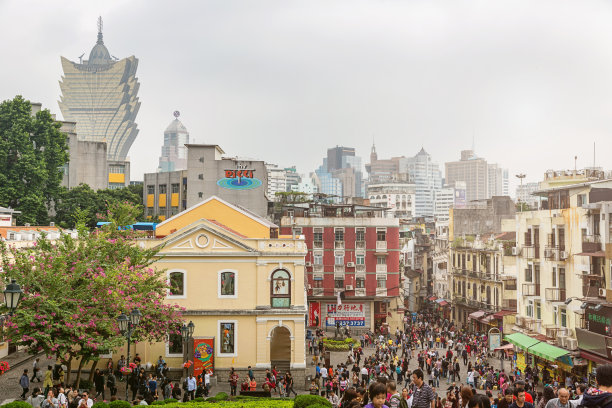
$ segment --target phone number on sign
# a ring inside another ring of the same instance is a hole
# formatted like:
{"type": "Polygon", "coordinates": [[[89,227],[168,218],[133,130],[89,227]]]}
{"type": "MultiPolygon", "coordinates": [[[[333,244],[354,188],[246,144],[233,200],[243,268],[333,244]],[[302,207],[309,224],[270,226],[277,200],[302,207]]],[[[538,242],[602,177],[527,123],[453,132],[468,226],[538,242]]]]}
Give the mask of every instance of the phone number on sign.
{"type": "Polygon", "coordinates": [[[343,319],[327,318],[326,321],[326,326],[336,326],[336,323],[340,323],[341,326],[361,326],[361,327],[365,326],[365,320],[351,320],[343,319]]]}

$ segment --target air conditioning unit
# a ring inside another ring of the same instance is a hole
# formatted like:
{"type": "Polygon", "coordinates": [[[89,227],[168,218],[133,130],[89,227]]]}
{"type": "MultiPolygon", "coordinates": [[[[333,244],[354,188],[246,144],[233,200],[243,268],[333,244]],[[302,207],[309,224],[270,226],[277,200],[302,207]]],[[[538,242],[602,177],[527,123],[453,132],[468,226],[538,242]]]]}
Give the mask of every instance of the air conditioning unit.
{"type": "Polygon", "coordinates": [[[567,337],[562,335],[558,335],[556,339],[557,341],[557,345],[561,347],[565,347],[566,345],[566,343],[567,337]]]}
{"type": "Polygon", "coordinates": [[[565,347],[570,350],[576,350],[577,348],[577,339],[569,337],[567,337],[565,343],[565,347]]]}
{"type": "Polygon", "coordinates": [[[312,263],[310,262],[305,262],[305,266],[307,267],[311,267],[312,265],[312,263]]]}
{"type": "Polygon", "coordinates": [[[347,262],[346,266],[349,267],[355,267],[355,263],[353,262],[347,262]]]}
{"type": "Polygon", "coordinates": [[[518,248],[516,247],[512,247],[512,254],[513,256],[517,256],[519,251],[518,252],[518,248]]]}
{"type": "Polygon", "coordinates": [[[566,251],[560,251],[560,259],[563,260],[567,259],[568,257],[568,252],[566,251]]]}
{"type": "Polygon", "coordinates": [[[346,285],[346,290],[353,290],[353,285],[346,285]]]}
{"type": "Polygon", "coordinates": [[[599,297],[605,298],[606,296],[606,289],[604,288],[600,288],[599,287],[598,292],[599,297]]]}
{"type": "Polygon", "coordinates": [[[313,287],[309,284],[307,288],[309,289],[307,290],[311,290],[312,288],[313,287]]]}

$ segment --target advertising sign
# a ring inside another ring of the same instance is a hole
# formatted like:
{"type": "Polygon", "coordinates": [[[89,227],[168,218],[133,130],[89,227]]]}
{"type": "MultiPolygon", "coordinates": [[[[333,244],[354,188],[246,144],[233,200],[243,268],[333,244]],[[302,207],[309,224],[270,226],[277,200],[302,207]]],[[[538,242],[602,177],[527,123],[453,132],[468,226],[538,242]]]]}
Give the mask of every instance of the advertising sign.
{"type": "Polygon", "coordinates": [[[500,331],[496,328],[492,328],[494,329],[489,330],[488,336],[489,344],[489,350],[493,351],[501,346],[501,335],[500,331]]]}
{"type": "Polygon", "coordinates": [[[603,307],[600,311],[596,311],[592,309],[587,308],[585,312],[586,314],[586,319],[588,326],[588,331],[602,335],[607,336],[612,336],[612,308],[603,307]]]}
{"type": "Polygon", "coordinates": [[[365,327],[365,309],[363,304],[356,304],[346,303],[341,305],[331,304],[327,304],[327,310],[326,327],[335,327],[337,322],[342,326],[354,326],[365,327]]]}
{"type": "Polygon", "coordinates": [[[218,180],[217,185],[224,188],[234,190],[247,190],[257,188],[262,185],[262,181],[254,176],[255,170],[245,169],[238,169],[234,170],[225,170],[225,177],[218,180]]]}
{"type": "Polygon", "coordinates": [[[198,376],[200,374],[205,370],[214,369],[214,338],[202,338],[200,339],[194,339],[194,343],[193,347],[194,351],[193,360],[193,372],[194,376],[198,376]]]}
{"type": "Polygon", "coordinates": [[[320,327],[321,325],[321,303],[319,302],[310,302],[309,305],[309,317],[308,326],[311,327],[320,327]]]}

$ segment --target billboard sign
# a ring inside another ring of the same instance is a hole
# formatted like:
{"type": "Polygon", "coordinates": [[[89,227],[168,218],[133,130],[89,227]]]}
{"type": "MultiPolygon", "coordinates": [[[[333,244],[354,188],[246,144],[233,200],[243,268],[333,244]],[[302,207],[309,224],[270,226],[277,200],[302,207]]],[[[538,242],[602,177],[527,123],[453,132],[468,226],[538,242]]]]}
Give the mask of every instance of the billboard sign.
{"type": "Polygon", "coordinates": [[[193,347],[193,373],[196,377],[204,371],[207,370],[214,370],[214,337],[212,338],[206,338],[194,339],[193,342],[194,346],[193,347]]]}
{"type": "Polygon", "coordinates": [[[338,322],[342,326],[350,326],[365,327],[365,309],[363,304],[345,303],[340,305],[332,304],[327,304],[327,310],[326,327],[335,327],[338,322]]]}
{"type": "Polygon", "coordinates": [[[309,317],[308,326],[311,327],[317,327],[317,328],[321,326],[321,303],[319,302],[310,302],[309,305],[309,317]]]}

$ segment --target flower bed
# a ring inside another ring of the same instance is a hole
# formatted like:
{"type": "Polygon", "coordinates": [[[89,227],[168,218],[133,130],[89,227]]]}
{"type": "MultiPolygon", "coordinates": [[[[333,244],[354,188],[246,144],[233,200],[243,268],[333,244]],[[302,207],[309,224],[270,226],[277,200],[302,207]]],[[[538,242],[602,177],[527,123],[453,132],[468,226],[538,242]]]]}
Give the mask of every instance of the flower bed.
{"type": "Polygon", "coordinates": [[[326,350],[331,351],[350,351],[350,345],[353,344],[353,347],[357,347],[361,344],[358,340],[351,338],[347,338],[344,340],[337,340],[330,338],[324,338],[323,341],[326,350]]]}
{"type": "Polygon", "coordinates": [[[9,363],[5,361],[1,361],[0,364],[0,375],[1,375],[7,372],[10,368],[10,367],[9,363]]]}

